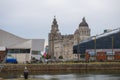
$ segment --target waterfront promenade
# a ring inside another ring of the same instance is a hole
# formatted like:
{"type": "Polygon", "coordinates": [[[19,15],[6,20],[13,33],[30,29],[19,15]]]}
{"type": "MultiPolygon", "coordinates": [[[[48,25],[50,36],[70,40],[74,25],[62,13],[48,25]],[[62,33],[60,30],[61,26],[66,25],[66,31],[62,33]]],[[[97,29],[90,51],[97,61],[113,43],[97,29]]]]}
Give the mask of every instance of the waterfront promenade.
{"type": "Polygon", "coordinates": [[[2,70],[2,71],[6,72],[7,71],[23,71],[25,66],[28,68],[29,72],[59,72],[64,71],[68,72],[71,71],[75,71],[90,70],[120,70],[120,62],[96,62],[84,63],[80,62],[82,63],[50,63],[46,64],[48,63],[44,64],[4,64],[4,66],[2,70]]]}

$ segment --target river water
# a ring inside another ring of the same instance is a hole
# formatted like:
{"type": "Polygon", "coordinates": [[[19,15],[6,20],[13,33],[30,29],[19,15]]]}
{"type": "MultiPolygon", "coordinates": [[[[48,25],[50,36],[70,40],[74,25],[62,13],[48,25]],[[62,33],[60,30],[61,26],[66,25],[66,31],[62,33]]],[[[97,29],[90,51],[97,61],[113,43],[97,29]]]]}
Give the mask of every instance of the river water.
{"type": "MultiPolygon", "coordinates": [[[[106,71],[108,72],[101,71],[103,72],[99,71],[89,71],[91,72],[87,71],[89,72],[75,72],[71,73],[73,72],[66,73],[62,72],[64,73],[46,73],[40,74],[42,73],[38,74],[40,73],[29,74],[29,78],[32,78],[42,80],[120,80],[120,71],[106,71]]],[[[0,73],[0,77],[8,79],[18,78],[23,77],[22,73],[20,72],[21,73],[17,72],[2,72],[4,73],[0,73]]]]}
{"type": "Polygon", "coordinates": [[[39,78],[47,80],[120,80],[120,76],[118,75],[114,75],[106,74],[102,75],[104,74],[86,74],[82,75],[78,74],[68,74],[64,75],[65,74],[61,75],[37,75],[33,77],[38,78],[39,78]]]}

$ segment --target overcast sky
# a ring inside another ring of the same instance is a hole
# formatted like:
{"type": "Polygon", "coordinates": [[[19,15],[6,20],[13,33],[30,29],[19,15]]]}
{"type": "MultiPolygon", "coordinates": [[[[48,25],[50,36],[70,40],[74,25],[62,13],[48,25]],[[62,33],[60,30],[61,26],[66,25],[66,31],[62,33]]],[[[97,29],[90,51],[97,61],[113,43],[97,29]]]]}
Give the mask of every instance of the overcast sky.
{"type": "Polygon", "coordinates": [[[39,38],[46,39],[46,43],[48,40],[48,33],[49,33],[51,29],[51,25],[54,17],[55,15],[58,22],[59,27],[59,31],[64,35],[65,34],[73,34],[74,32],[78,27],[84,16],[91,30],[91,35],[94,35],[102,33],[104,29],[112,29],[119,28],[120,26],[120,0],[0,0],[0,28],[4,30],[19,36],[25,38],[39,38]]]}

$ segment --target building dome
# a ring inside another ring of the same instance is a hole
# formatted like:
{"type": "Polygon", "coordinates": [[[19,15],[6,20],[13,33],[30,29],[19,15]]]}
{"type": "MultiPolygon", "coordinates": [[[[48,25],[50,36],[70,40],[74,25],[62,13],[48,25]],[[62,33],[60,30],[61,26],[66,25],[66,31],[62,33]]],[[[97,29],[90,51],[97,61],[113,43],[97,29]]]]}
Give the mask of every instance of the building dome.
{"type": "Polygon", "coordinates": [[[88,25],[85,19],[85,17],[83,17],[82,21],[79,25],[79,27],[84,26],[84,27],[88,27],[88,25]]]}

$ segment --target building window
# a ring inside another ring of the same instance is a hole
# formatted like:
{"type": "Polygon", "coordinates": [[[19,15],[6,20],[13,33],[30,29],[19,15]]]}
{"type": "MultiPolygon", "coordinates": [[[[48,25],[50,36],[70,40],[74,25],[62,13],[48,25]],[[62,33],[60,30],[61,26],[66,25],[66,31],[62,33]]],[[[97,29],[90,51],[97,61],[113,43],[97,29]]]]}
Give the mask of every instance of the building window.
{"type": "Polygon", "coordinates": [[[7,53],[30,53],[30,49],[9,49],[8,48],[7,53]]]}
{"type": "Polygon", "coordinates": [[[30,53],[30,49],[20,49],[20,53],[30,53]]]}
{"type": "Polygon", "coordinates": [[[107,51],[107,55],[113,55],[116,54],[112,51],[107,51]]]}
{"type": "Polygon", "coordinates": [[[18,49],[14,49],[14,53],[20,53],[20,50],[18,49]]]}

